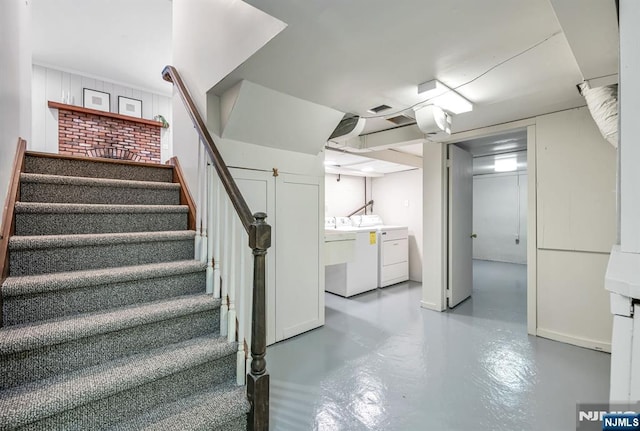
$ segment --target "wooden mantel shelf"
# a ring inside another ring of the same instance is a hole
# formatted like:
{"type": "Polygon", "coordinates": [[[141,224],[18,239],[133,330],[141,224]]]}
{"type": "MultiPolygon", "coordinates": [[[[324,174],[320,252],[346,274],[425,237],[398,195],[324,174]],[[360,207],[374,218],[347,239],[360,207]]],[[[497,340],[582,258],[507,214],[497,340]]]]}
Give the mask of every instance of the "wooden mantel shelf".
{"type": "Polygon", "coordinates": [[[56,109],[101,116],[104,117],[108,117],[131,122],[139,123],[151,126],[162,128],[163,126],[162,122],[146,119],[128,116],[114,113],[91,109],[73,105],[70,105],[52,101],[48,101],[48,107],[56,109]]]}

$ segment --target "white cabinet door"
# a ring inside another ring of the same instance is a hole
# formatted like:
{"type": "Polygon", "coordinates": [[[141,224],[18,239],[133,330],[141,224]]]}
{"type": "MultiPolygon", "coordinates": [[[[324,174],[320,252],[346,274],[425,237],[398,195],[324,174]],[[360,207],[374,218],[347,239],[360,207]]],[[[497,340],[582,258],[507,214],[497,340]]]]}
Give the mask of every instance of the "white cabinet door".
{"type": "Polygon", "coordinates": [[[320,204],[324,202],[324,178],[287,174],[280,174],[276,180],[276,227],[277,231],[276,262],[276,340],[288,338],[324,324],[324,264],[323,209],[320,204]]]}
{"type": "MultiPolygon", "coordinates": [[[[272,244],[267,254],[267,344],[271,344],[320,326],[324,324],[324,231],[323,226],[324,178],[285,174],[274,177],[272,172],[233,168],[231,172],[251,211],[255,212],[262,211],[268,215],[267,222],[272,226],[272,244]]],[[[245,279],[252,281],[252,272],[245,279]]],[[[249,247],[246,253],[251,254],[249,247]]]]}
{"type": "Polygon", "coordinates": [[[383,253],[381,253],[382,261],[381,265],[386,266],[408,261],[408,239],[398,239],[394,240],[384,241],[382,245],[383,249],[383,253]]]}
{"type": "MultiPolygon", "coordinates": [[[[275,276],[276,272],[275,243],[276,232],[275,225],[275,182],[272,173],[261,171],[231,168],[231,173],[252,212],[265,212],[267,216],[266,222],[270,224],[272,229],[272,247],[267,251],[266,264],[266,309],[267,325],[266,329],[268,346],[276,341],[276,307],[275,276]]],[[[251,296],[253,275],[253,258],[251,250],[247,244],[241,244],[247,254],[246,259],[251,263],[246,270],[245,277],[247,284],[244,288],[249,290],[251,296]]],[[[251,316],[251,305],[248,300],[244,311],[246,316],[251,316]]]]}

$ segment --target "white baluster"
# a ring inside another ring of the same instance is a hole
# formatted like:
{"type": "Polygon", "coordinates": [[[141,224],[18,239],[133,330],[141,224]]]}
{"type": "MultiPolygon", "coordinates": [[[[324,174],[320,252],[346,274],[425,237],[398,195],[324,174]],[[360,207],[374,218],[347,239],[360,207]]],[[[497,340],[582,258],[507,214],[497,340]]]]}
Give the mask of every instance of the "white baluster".
{"type": "Polygon", "coordinates": [[[241,246],[248,243],[248,235],[241,229],[240,234],[239,266],[240,268],[238,286],[238,336],[237,369],[237,385],[246,385],[246,376],[247,370],[246,365],[247,353],[245,347],[246,334],[248,325],[247,318],[247,287],[247,248],[241,246]]]}
{"type": "Polygon", "coordinates": [[[214,208],[216,208],[217,214],[214,221],[214,230],[213,234],[215,239],[213,242],[213,290],[215,298],[221,298],[221,267],[220,263],[221,255],[221,246],[223,238],[222,233],[223,214],[222,193],[222,185],[215,171],[215,168],[212,167],[215,180],[214,194],[214,208]]]}
{"type": "Polygon", "coordinates": [[[235,213],[232,216],[230,231],[231,233],[230,256],[231,259],[230,264],[228,293],[229,301],[229,311],[228,338],[228,342],[236,341],[236,290],[238,286],[238,281],[237,272],[239,268],[237,252],[238,248],[238,229],[239,219],[235,213]]]}
{"type": "Polygon", "coordinates": [[[221,276],[221,297],[222,301],[221,308],[221,321],[220,330],[221,336],[228,336],[228,317],[229,297],[228,293],[230,288],[229,281],[230,266],[229,263],[232,258],[230,254],[231,236],[230,225],[232,205],[229,199],[224,195],[223,230],[222,261],[221,276]]]}
{"type": "Polygon", "coordinates": [[[206,259],[207,263],[206,274],[206,292],[210,294],[214,293],[214,284],[213,279],[214,275],[213,262],[213,245],[215,241],[219,241],[219,239],[215,232],[214,225],[214,210],[217,208],[215,200],[216,189],[217,189],[215,180],[216,176],[212,164],[207,166],[208,190],[207,223],[208,229],[208,235],[206,259]]]}
{"type": "Polygon", "coordinates": [[[209,194],[210,186],[208,180],[208,171],[209,157],[207,153],[203,152],[202,170],[203,182],[202,219],[201,239],[200,248],[201,246],[200,257],[201,262],[206,262],[207,258],[208,242],[208,218],[209,194]]]}
{"type": "Polygon", "coordinates": [[[194,238],[195,244],[194,243],[195,259],[200,261],[201,243],[201,231],[202,225],[201,221],[202,213],[202,182],[203,184],[201,168],[202,160],[202,153],[203,153],[201,141],[199,141],[198,144],[197,178],[196,212],[196,216],[195,218],[196,224],[195,229],[196,233],[194,238]]]}

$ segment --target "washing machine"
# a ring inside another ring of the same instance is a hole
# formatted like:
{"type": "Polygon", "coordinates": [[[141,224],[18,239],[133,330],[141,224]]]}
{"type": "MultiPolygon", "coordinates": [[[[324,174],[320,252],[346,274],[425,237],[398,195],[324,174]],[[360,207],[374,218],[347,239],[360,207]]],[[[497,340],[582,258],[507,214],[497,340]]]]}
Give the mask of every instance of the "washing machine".
{"type": "Polygon", "coordinates": [[[377,282],[377,287],[384,287],[408,280],[409,276],[408,253],[408,228],[405,226],[399,226],[385,225],[381,217],[377,215],[364,215],[360,216],[351,216],[352,226],[374,228],[377,230],[378,240],[378,253],[377,282]]]}

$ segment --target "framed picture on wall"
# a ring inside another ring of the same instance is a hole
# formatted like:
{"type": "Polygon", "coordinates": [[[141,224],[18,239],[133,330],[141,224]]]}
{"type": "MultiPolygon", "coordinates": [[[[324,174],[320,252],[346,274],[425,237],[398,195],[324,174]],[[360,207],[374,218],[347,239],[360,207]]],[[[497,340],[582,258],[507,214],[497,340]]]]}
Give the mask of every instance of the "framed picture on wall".
{"type": "Polygon", "coordinates": [[[143,101],[122,96],[118,96],[118,113],[122,115],[132,116],[133,117],[142,118],[142,102],[143,101]]]}
{"type": "Polygon", "coordinates": [[[93,109],[106,112],[110,112],[110,94],[108,93],[90,89],[86,88],[83,88],[83,107],[93,109]]]}

